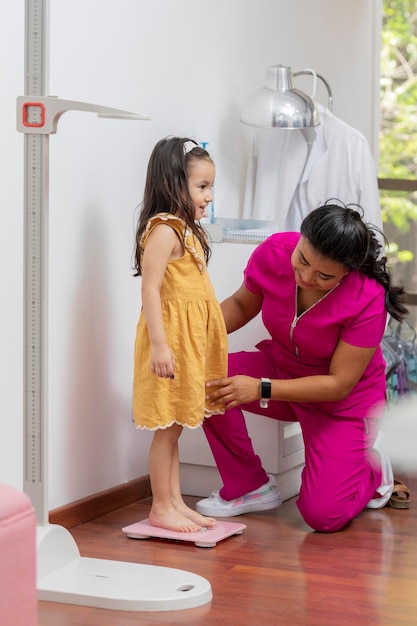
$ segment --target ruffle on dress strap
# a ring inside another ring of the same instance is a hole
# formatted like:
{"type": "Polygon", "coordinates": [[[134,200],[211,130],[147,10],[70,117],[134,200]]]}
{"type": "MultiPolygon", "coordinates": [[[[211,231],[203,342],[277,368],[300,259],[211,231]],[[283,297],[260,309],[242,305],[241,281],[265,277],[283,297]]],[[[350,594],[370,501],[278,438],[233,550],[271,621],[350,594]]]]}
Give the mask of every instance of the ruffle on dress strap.
{"type": "Polygon", "coordinates": [[[199,270],[203,274],[206,270],[206,264],[204,258],[199,253],[194,244],[193,232],[188,228],[182,219],[174,215],[167,213],[160,213],[154,216],[149,219],[141,239],[141,246],[143,250],[147,237],[155,225],[162,222],[171,222],[170,224],[175,230],[181,234],[185,233],[185,238],[184,245],[187,251],[191,254],[195,261],[199,270]]]}

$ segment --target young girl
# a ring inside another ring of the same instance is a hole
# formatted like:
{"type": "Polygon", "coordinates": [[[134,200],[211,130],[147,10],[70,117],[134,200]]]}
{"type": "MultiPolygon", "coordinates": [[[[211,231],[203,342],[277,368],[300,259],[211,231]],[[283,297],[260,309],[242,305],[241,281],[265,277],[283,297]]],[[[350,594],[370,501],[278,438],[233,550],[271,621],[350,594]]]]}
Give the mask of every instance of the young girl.
{"type": "Polygon", "coordinates": [[[133,414],[137,428],[154,430],[154,435],[149,455],[149,470],[153,499],[149,519],[150,524],[175,531],[192,532],[215,525],[215,520],[199,514],[185,505],[180,489],[178,440],[184,427],[197,428],[208,415],[224,412],[218,407],[205,408],[205,381],[224,377],[227,372],[227,338],[224,320],[206,269],[210,251],[205,232],[199,222],[212,199],[211,191],[215,174],[214,164],[207,151],[190,139],[173,137],[161,140],[156,144],[149,161],[144,196],[136,233],[135,262],[136,275],[142,276],[142,308],[137,328],[135,350],[133,414]]]}

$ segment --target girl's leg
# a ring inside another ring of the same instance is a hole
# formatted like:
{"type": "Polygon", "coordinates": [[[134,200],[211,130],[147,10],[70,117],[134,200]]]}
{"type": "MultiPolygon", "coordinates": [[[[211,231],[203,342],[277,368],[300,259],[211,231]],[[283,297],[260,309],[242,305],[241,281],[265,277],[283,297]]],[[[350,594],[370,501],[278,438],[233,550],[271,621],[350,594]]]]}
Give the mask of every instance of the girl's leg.
{"type": "Polygon", "coordinates": [[[178,443],[173,456],[171,474],[171,499],[177,511],[188,518],[194,523],[199,525],[201,527],[205,527],[210,528],[215,526],[216,520],[213,518],[202,515],[187,506],[184,501],[181,493],[179,469],[179,458],[178,443]]]}
{"type": "MultiPolygon", "coordinates": [[[[175,531],[190,532],[201,530],[201,525],[193,521],[177,509],[172,499],[172,476],[174,462],[178,463],[178,439],[182,431],[182,426],[175,424],[165,429],[159,429],[155,431],[149,454],[149,465],[150,479],[153,499],[149,519],[149,524],[175,531]]],[[[174,482],[177,480],[174,474],[174,482]]]]}

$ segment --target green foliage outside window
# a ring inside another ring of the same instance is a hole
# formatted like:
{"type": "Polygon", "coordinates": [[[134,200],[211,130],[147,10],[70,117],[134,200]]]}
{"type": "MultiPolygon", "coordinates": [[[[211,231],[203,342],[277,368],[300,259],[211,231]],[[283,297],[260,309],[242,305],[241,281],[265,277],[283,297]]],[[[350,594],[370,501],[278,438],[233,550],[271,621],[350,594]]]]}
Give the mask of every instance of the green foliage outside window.
{"type": "MultiPolygon", "coordinates": [[[[417,180],[417,0],[383,0],[383,18],[380,89],[381,103],[380,151],[379,178],[417,180]]],[[[394,267],[413,260],[414,241],[417,230],[417,192],[391,191],[381,191],[381,206],[385,232],[391,244],[387,252],[391,263],[394,267]]],[[[399,273],[408,288],[415,289],[415,284],[407,285],[407,282],[415,283],[415,270],[410,269],[399,273]]]]}

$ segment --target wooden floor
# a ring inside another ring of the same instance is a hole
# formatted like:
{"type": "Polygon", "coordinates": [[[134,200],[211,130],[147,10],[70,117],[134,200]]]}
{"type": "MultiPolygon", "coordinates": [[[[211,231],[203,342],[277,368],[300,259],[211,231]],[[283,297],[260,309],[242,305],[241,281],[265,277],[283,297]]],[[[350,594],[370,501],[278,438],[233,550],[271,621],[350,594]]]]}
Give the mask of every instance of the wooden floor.
{"type": "MultiPolygon", "coordinates": [[[[213,548],[200,548],[192,544],[157,539],[139,540],[129,539],[120,528],[148,517],[149,500],[133,504],[71,530],[83,556],[164,566],[187,570],[210,580],[213,593],[212,601],[198,608],[168,612],[137,612],[115,611],[45,602],[39,602],[39,624],[43,626],[124,626],[143,625],[248,626],[291,625],[324,626],[378,626],[417,626],[417,478],[401,475],[412,490],[413,499],[409,510],[366,510],[343,531],[335,534],[318,534],[307,527],[299,514],[293,498],[274,511],[232,518],[248,525],[243,534],[226,539],[213,548]]],[[[196,498],[186,498],[188,503],[194,505],[196,498]]]]}

